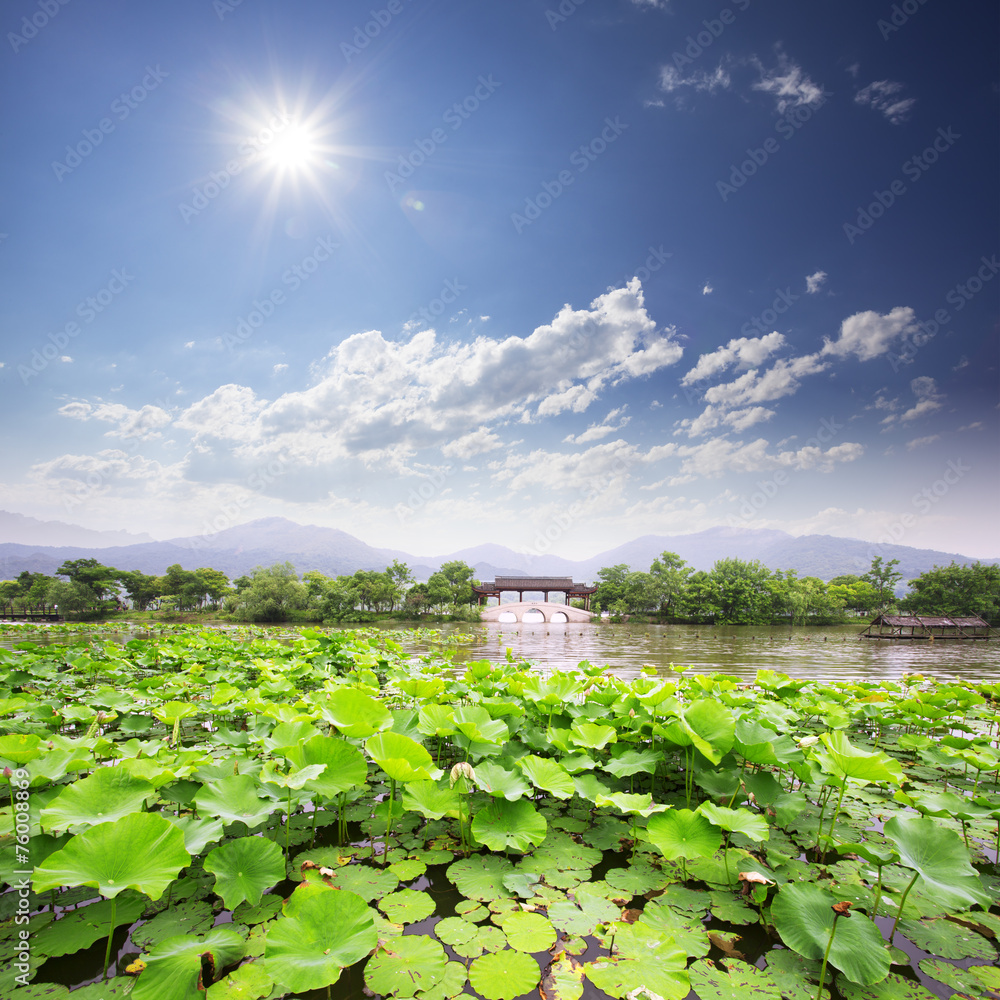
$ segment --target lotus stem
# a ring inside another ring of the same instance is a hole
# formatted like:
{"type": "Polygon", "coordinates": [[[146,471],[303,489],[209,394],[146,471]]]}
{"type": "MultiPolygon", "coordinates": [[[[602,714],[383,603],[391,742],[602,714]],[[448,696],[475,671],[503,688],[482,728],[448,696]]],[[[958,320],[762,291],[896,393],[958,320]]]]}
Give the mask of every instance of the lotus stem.
{"type": "Polygon", "coordinates": [[[289,855],[289,839],[290,823],[291,801],[291,796],[292,790],[290,785],[287,790],[286,814],[285,831],[285,853],[287,858],[289,855]]]}
{"type": "Polygon", "coordinates": [[[875,897],[870,918],[874,924],[882,894],[882,865],[876,865],[878,874],[875,897]]]}
{"type": "Polygon", "coordinates": [[[889,939],[889,945],[893,943],[895,933],[903,911],[904,904],[909,893],[919,876],[919,872],[915,872],[913,878],[907,886],[903,893],[898,905],[898,910],[889,939]]]}
{"type": "Polygon", "coordinates": [[[103,977],[103,981],[107,981],[109,964],[112,945],[112,941],[116,923],[116,897],[111,897],[111,910],[110,927],[104,960],[103,977]]]}
{"type": "Polygon", "coordinates": [[[837,922],[842,914],[834,910],[834,921],[822,963],[816,1000],[822,1000],[823,990],[828,960],[837,926],[837,922]]]}

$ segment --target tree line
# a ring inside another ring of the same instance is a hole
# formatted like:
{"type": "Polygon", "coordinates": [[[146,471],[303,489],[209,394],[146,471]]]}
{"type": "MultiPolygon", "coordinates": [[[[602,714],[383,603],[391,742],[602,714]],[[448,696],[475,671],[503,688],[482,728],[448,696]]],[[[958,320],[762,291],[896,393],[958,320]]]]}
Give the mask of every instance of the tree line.
{"type": "MultiPolygon", "coordinates": [[[[224,572],[208,567],[188,571],[174,563],[162,576],[114,569],[92,558],[65,561],[52,576],[24,571],[14,580],[0,582],[0,614],[57,609],[58,613],[101,614],[129,607],[136,611],[221,612],[238,621],[366,621],[388,616],[415,618],[427,613],[478,621],[473,588],[475,569],[459,559],[445,563],[424,582],[417,583],[407,565],[396,560],[384,570],[362,570],[332,577],[312,569],[299,576],[291,562],[261,567],[231,581],[224,572]]],[[[979,615],[993,622],[1000,616],[1000,566],[982,564],[938,566],[909,581],[907,594],[897,601],[898,561],[875,557],[867,573],[841,576],[825,581],[813,576],[798,577],[796,570],[771,570],[756,560],[718,559],[710,571],[696,570],[674,552],[663,552],[644,573],[622,564],[599,569],[591,610],[608,612],[611,617],[654,616],[667,621],[714,622],[722,624],[832,624],[891,610],[924,614],[979,615]]]]}

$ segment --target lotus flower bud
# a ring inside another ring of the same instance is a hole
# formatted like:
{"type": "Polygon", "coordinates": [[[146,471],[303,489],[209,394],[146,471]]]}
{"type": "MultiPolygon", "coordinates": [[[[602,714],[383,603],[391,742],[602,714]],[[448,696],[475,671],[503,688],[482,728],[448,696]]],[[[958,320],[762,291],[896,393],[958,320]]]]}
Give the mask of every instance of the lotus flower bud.
{"type": "Polygon", "coordinates": [[[471,783],[474,779],[474,772],[472,766],[465,762],[457,763],[451,770],[450,775],[450,787],[453,787],[460,778],[464,778],[471,783]]]}
{"type": "Polygon", "coordinates": [[[3,772],[3,776],[8,779],[12,778],[13,773],[12,769],[8,767],[4,767],[3,772]]]}

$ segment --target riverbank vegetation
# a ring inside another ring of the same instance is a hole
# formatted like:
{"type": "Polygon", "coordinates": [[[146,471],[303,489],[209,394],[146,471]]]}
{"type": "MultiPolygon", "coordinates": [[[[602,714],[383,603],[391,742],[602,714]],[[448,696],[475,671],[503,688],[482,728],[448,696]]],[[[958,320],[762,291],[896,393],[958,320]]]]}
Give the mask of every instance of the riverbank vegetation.
{"type": "Polygon", "coordinates": [[[955,684],[909,675],[894,683],[816,683],[760,668],[752,685],[723,674],[696,675],[682,667],[626,680],[591,664],[545,676],[522,662],[473,662],[456,671],[446,652],[408,657],[388,634],[309,630],[281,643],[254,627],[234,634],[186,629],[154,639],[0,649],[0,753],[10,801],[1,806],[0,995],[151,1000],[306,997],[447,1000],[474,992],[485,1000],[609,998],[827,1000],[920,1000],[996,993],[1000,910],[1000,684],[955,684]]]}
{"type": "MultiPolygon", "coordinates": [[[[174,564],[160,577],[104,566],[92,558],[66,561],[54,577],[25,572],[13,581],[0,582],[0,613],[57,607],[63,616],[90,617],[139,612],[171,619],[209,614],[241,622],[372,622],[380,620],[476,621],[480,618],[473,592],[475,569],[460,560],[446,562],[424,582],[416,582],[408,566],[396,560],[384,570],[361,570],[332,578],[312,569],[299,576],[291,562],[259,568],[231,582],[223,572],[207,567],[191,571],[174,564]]],[[[867,572],[825,580],[798,576],[795,570],[772,570],[755,560],[719,559],[709,571],[697,571],[674,553],[664,551],[644,573],[623,564],[599,569],[591,610],[607,612],[613,620],[636,615],[663,622],[735,624],[839,624],[889,610],[928,614],[979,615],[992,622],[1000,620],[1000,566],[977,563],[934,568],[908,582],[909,591],[901,598],[895,596],[902,578],[896,561],[875,556],[867,572]]]]}

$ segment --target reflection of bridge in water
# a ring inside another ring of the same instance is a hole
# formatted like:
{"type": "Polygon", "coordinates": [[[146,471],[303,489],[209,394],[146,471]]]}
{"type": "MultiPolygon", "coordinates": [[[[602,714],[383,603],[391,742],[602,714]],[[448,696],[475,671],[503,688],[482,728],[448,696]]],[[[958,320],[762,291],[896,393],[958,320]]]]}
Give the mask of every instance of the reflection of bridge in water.
{"type": "Polygon", "coordinates": [[[590,622],[594,613],[564,604],[548,602],[516,602],[483,608],[481,612],[481,621],[489,622],[514,623],[512,622],[561,624],[590,622]]]}

